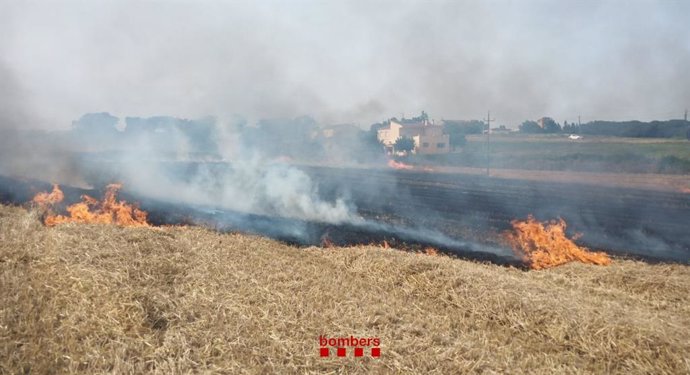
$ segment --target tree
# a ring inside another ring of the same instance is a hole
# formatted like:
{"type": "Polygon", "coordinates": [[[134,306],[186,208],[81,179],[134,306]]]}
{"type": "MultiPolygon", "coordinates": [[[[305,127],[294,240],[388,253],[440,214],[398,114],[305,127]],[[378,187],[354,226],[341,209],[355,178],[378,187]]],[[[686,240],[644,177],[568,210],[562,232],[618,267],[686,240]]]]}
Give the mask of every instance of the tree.
{"type": "Polygon", "coordinates": [[[617,122],[609,121],[600,121],[596,120],[581,125],[579,130],[584,134],[613,136],[630,137],[679,138],[684,136],[687,130],[688,122],[681,120],[674,120],[643,122],[634,120],[630,121],[617,122]]]}
{"type": "Polygon", "coordinates": [[[519,131],[522,133],[534,134],[539,133],[543,133],[544,129],[541,128],[538,123],[534,121],[526,120],[519,127],[519,131]]]}
{"type": "MultiPolygon", "coordinates": [[[[424,111],[422,111],[420,115],[416,117],[411,118],[409,121],[414,122],[422,122],[430,120],[428,114],[424,111]]],[[[405,118],[402,118],[402,121],[406,121],[405,118]]],[[[394,118],[393,118],[394,120],[396,119],[394,118]]]]}
{"type": "Polygon", "coordinates": [[[386,125],[382,123],[371,124],[370,130],[366,131],[362,131],[359,137],[361,141],[369,150],[378,152],[379,153],[383,153],[384,147],[383,143],[378,139],[378,131],[386,125]]]}
{"type": "Polygon", "coordinates": [[[543,128],[544,132],[549,133],[557,133],[561,132],[561,127],[556,121],[549,117],[546,117],[542,119],[543,123],[543,128]]]}
{"type": "Polygon", "coordinates": [[[463,120],[444,120],[443,123],[444,133],[449,135],[449,142],[453,150],[463,146],[466,144],[466,135],[475,134],[482,134],[486,127],[484,122],[477,120],[471,120],[467,121],[463,120]]]}
{"type": "Polygon", "coordinates": [[[109,136],[117,132],[117,126],[119,119],[106,112],[100,113],[89,113],[85,114],[78,120],[72,122],[73,130],[82,134],[91,136],[96,135],[104,135],[109,136]]]}
{"type": "Polygon", "coordinates": [[[453,150],[457,149],[457,148],[465,145],[467,141],[466,138],[465,134],[461,133],[450,133],[449,136],[449,142],[453,150]]]}
{"type": "Polygon", "coordinates": [[[415,149],[415,143],[413,139],[408,137],[401,137],[396,140],[394,147],[395,151],[410,152],[415,149]]]}
{"type": "Polygon", "coordinates": [[[374,134],[377,134],[378,131],[386,127],[387,127],[389,122],[381,122],[379,123],[375,123],[370,126],[370,130],[369,131],[374,134]]]}
{"type": "Polygon", "coordinates": [[[482,121],[476,120],[471,120],[467,121],[461,120],[444,120],[443,123],[445,133],[450,134],[459,133],[464,135],[477,134],[482,134],[486,129],[486,123],[482,121]]]}

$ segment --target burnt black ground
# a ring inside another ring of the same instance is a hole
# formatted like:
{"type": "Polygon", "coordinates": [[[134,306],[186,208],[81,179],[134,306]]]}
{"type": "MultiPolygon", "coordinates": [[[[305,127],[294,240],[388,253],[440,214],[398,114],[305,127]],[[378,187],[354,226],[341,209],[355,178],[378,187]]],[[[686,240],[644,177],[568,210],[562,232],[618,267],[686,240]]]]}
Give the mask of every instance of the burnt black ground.
{"type": "MultiPolygon", "coordinates": [[[[568,234],[582,234],[577,243],[614,254],[631,256],[650,261],[690,262],[690,194],[638,189],[604,187],[587,184],[549,183],[471,175],[380,169],[301,167],[316,183],[320,196],[328,200],[344,196],[355,206],[366,223],[339,225],[240,213],[215,208],[175,204],[122,193],[125,199],[141,202],[141,207],[149,212],[151,221],[157,224],[200,223],[226,231],[241,231],[265,235],[298,245],[320,245],[325,238],[337,245],[368,243],[385,241],[412,249],[430,246],[465,257],[503,263],[517,262],[498,240],[502,231],[509,229],[511,220],[526,218],[529,214],[542,221],[563,218],[568,224],[568,234]]],[[[20,204],[27,201],[37,192],[49,190],[50,185],[42,182],[0,177],[0,201],[20,204]]],[[[168,163],[164,166],[175,175],[194,176],[201,163],[168,163]]],[[[76,201],[83,190],[65,187],[66,201],[76,201]]],[[[119,178],[101,175],[93,184],[100,187],[119,178]]],[[[217,163],[219,171],[230,166],[217,163]]]]}
{"type": "Polygon", "coordinates": [[[529,214],[542,221],[562,218],[567,222],[569,235],[582,234],[577,243],[616,254],[633,255],[652,260],[688,262],[690,257],[690,194],[638,189],[605,187],[586,184],[545,183],[526,180],[506,179],[475,175],[435,173],[400,170],[395,172],[351,169],[310,168],[309,172],[320,184],[324,193],[339,191],[350,191],[354,200],[363,204],[357,206],[373,214],[382,213],[395,216],[404,221],[426,222],[426,226],[453,234],[453,227],[476,233],[479,237],[509,229],[511,220],[526,218],[529,214]],[[371,191],[383,191],[385,199],[371,199],[371,191]]]}

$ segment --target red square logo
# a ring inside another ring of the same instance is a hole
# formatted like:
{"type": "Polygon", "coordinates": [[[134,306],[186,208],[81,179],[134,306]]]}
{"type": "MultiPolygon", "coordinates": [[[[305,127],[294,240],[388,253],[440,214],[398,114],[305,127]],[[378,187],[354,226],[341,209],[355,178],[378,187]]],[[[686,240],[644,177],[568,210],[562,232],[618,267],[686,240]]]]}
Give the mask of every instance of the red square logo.
{"type": "Polygon", "coordinates": [[[320,348],[320,356],[323,357],[328,357],[329,355],[329,348],[320,348]]]}
{"type": "Polygon", "coordinates": [[[346,349],[344,348],[337,348],[337,356],[340,357],[345,357],[346,355],[346,349]]]}
{"type": "Polygon", "coordinates": [[[371,349],[371,353],[372,357],[380,357],[380,348],[376,347],[371,349]]]}
{"type": "Polygon", "coordinates": [[[355,347],[354,352],[355,357],[362,357],[363,355],[363,348],[356,348],[355,347]]]}

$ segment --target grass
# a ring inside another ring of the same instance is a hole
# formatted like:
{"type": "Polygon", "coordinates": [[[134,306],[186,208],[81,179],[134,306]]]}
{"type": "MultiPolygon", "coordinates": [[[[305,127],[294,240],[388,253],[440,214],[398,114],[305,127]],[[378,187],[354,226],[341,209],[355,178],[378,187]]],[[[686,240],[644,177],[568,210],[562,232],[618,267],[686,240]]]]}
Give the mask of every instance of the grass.
{"type": "Polygon", "coordinates": [[[299,249],[259,237],[236,234],[223,234],[196,227],[160,228],[121,228],[113,226],[68,224],[49,229],[40,224],[37,213],[0,205],[0,373],[175,373],[198,372],[231,373],[518,373],[541,374],[566,373],[690,373],[690,266],[654,265],[618,259],[609,267],[570,264],[546,271],[528,271],[437,256],[426,256],[375,247],[299,249]],[[380,337],[382,358],[319,358],[318,335],[380,337]]]}
{"type": "MultiPolygon", "coordinates": [[[[520,169],[609,172],[690,174],[690,142],[682,139],[648,139],[584,136],[582,140],[571,141],[564,135],[514,135],[491,135],[491,165],[495,168],[516,168],[520,169]]],[[[485,136],[470,136],[466,145],[456,154],[415,157],[413,160],[455,166],[486,167],[486,149],[485,136]]]]}

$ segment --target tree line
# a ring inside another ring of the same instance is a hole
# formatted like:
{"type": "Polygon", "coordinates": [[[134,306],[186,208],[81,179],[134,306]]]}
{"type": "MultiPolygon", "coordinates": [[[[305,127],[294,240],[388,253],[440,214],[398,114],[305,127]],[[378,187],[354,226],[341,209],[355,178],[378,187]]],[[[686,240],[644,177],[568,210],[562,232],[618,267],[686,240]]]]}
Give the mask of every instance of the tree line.
{"type": "Polygon", "coordinates": [[[526,120],[519,127],[520,133],[535,134],[548,134],[561,133],[591,135],[624,137],[647,138],[690,138],[690,121],[682,120],[673,120],[644,122],[635,120],[631,121],[602,121],[600,120],[592,121],[582,124],[564,122],[562,126],[551,118],[545,117],[540,120],[541,124],[536,121],[526,120]]]}

